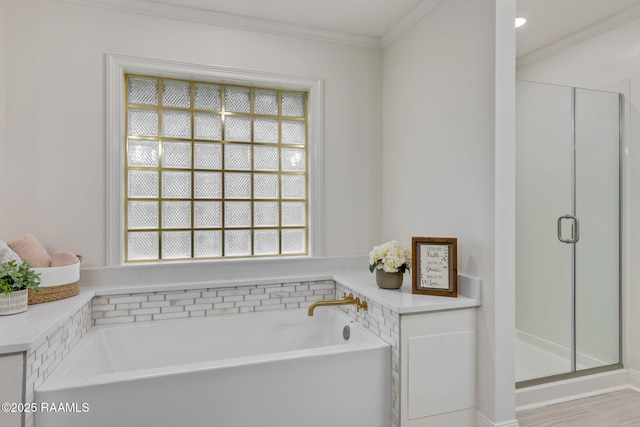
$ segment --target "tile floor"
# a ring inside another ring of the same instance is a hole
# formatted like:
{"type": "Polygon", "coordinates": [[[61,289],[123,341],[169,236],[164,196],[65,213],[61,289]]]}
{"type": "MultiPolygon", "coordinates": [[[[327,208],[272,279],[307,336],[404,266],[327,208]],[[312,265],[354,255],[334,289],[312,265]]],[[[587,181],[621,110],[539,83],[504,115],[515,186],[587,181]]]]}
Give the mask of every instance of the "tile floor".
{"type": "Polygon", "coordinates": [[[578,427],[593,427],[640,426],[640,393],[630,389],[623,390],[538,408],[517,412],[517,418],[521,427],[573,426],[578,427]]]}

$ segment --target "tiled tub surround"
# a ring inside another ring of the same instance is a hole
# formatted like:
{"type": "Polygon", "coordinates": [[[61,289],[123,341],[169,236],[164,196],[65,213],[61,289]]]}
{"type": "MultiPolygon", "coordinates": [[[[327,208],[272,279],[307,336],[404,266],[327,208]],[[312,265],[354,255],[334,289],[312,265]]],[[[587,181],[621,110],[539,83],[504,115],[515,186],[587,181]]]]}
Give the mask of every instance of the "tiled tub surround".
{"type": "Polygon", "coordinates": [[[317,301],[335,299],[335,282],[331,280],[316,281],[227,287],[176,291],[165,291],[99,296],[93,299],[93,321],[95,325],[153,321],[170,319],[234,314],[304,308],[317,301]]]}
{"type": "MultiPolygon", "coordinates": [[[[52,373],[92,326],[91,313],[91,302],[87,302],[63,323],[45,335],[38,338],[27,352],[25,370],[25,402],[34,402],[35,391],[52,373]]],[[[25,413],[25,426],[30,427],[34,425],[34,413],[25,413]]]]}

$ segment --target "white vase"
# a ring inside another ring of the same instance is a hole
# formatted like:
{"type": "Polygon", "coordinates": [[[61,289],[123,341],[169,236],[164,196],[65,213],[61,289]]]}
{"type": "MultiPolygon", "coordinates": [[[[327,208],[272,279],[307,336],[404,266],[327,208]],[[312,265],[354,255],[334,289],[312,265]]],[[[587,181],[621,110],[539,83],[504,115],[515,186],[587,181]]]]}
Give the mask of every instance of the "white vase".
{"type": "Polygon", "coordinates": [[[0,293],[0,315],[7,315],[19,313],[26,311],[28,307],[28,289],[17,291],[12,292],[14,293],[6,294],[0,293]]]}

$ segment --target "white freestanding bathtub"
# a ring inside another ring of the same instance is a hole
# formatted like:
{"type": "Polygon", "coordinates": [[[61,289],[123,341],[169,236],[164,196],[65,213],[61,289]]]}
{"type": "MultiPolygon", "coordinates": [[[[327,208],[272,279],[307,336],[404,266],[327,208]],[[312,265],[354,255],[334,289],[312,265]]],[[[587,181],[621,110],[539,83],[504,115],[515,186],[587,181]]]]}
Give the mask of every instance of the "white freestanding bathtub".
{"type": "Polygon", "coordinates": [[[38,411],[35,416],[35,427],[124,427],[203,426],[226,427],[388,427],[390,423],[390,347],[336,308],[318,307],[313,317],[307,317],[307,309],[120,325],[93,327],[54,372],[35,392],[38,408],[66,405],[65,411],[49,412],[38,411]],[[345,340],[342,333],[346,325],[350,330],[350,338],[345,340]]]}

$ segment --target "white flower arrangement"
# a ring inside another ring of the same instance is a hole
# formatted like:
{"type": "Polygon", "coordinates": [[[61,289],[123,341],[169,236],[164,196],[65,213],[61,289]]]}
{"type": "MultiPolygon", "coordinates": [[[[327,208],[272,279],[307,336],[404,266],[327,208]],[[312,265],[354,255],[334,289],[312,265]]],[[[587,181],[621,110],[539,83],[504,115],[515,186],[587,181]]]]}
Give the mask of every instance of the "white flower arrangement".
{"type": "Polygon", "coordinates": [[[373,273],[375,269],[381,269],[389,273],[405,272],[409,270],[411,265],[411,252],[409,248],[401,246],[397,241],[390,241],[374,247],[369,254],[370,271],[373,273]]]}

